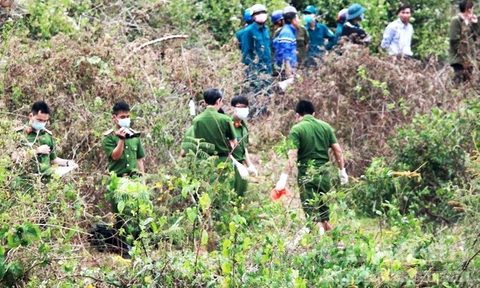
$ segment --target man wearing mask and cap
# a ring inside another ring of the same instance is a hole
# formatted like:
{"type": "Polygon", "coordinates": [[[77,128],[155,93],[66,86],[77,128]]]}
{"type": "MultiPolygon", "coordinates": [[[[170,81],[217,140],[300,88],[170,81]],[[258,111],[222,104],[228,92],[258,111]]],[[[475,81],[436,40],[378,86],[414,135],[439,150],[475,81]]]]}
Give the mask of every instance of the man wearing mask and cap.
{"type": "MultiPolygon", "coordinates": [[[[237,144],[231,155],[239,162],[246,166],[249,173],[259,176],[257,170],[251,161],[247,146],[249,142],[249,131],[246,122],[249,115],[249,100],[244,96],[236,96],[231,99],[231,104],[234,109],[233,119],[233,123],[237,144]]],[[[238,195],[243,197],[248,187],[248,181],[242,178],[237,168],[235,171],[234,188],[237,194],[238,195]]]]}
{"type": "Polygon", "coordinates": [[[265,24],[268,16],[266,6],[259,4],[255,4],[250,9],[254,22],[246,28],[241,38],[242,61],[247,67],[247,78],[253,78],[258,74],[272,74],[272,66],[270,37],[270,33],[268,28],[265,24]]]}
{"type": "Polygon", "coordinates": [[[297,27],[299,27],[299,20],[297,16],[297,10],[292,6],[288,6],[283,10],[284,14],[283,15],[285,23],[277,37],[273,40],[273,44],[275,51],[275,61],[277,66],[280,67],[280,72],[281,70],[284,78],[289,78],[293,77],[296,68],[298,63],[297,54],[297,44],[296,35],[297,27]]]}
{"type": "Polygon", "coordinates": [[[108,158],[108,172],[115,172],[117,176],[121,177],[128,176],[139,176],[145,174],[144,163],[145,152],[140,139],[139,133],[130,128],[131,124],[130,113],[130,107],[125,101],[121,101],[114,104],[112,111],[112,118],[115,128],[109,130],[104,133],[104,137],[102,141],[102,147],[108,158]]]}
{"type": "Polygon", "coordinates": [[[12,156],[12,160],[17,164],[23,164],[25,174],[38,174],[42,176],[42,178],[48,180],[51,175],[55,173],[55,169],[52,169],[52,163],[62,167],[71,167],[75,168],[79,166],[72,160],[68,160],[59,158],[56,153],[56,146],[51,132],[46,127],[50,117],[50,107],[43,101],[37,101],[32,105],[30,114],[29,115],[29,124],[14,130],[22,134],[24,137],[22,148],[15,152],[12,156]]]}
{"type": "Polygon", "coordinates": [[[325,25],[318,22],[316,18],[318,11],[316,7],[312,5],[308,5],[303,12],[304,16],[303,17],[309,37],[308,55],[307,66],[315,66],[316,62],[314,59],[322,57],[326,50],[330,50],[335,44],[335,34],[325,25]],[[329,41],[325,46],[325,39],[329,41]]]}
{"type": "MultiPolygon", "coordinates": [[[[371,42],[371,38],[361,27],[360,23],[364,18],[365,8],[359,4],[355,3],[348,7],[348,9],[341,11],[341,15],[339,15],[339,18],[346,18],[346,22],[341,26],[339,35],[342,37],[348,37],[352,43],[359,44],[367,45],[371,42]]],[[[337,26],[337,30],[340,28],[337,26]]]]}
{"type": "Polygon", "coordinates": [[[245,10],[243,16],[244,25],[243,26],[240,30],[236,32],[236,38],[239,44],[239,47],[241,51],[242,49],[241,43],[242,41],[243,35],[248,26],[253,23],[253,21],[252,14],[250,8],[246,9],[245,10]]]}

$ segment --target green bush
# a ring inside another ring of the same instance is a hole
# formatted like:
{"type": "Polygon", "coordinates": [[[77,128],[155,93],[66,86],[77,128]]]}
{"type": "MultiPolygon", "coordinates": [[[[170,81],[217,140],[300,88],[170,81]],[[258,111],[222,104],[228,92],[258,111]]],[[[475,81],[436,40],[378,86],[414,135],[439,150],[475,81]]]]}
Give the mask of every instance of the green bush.
{"type": "Polygon", "coordinates": [[[466,174],[468,154],[480,138],[479,112],[480,101],[470,103],[465,109],[450,113],[434,108],[430,115],[423,115],[415,117],[411,125],[398,129],[397,135],[391,139],[390,145],[396,157],[395,166],[410,171],[419,170],[422,175],[422,186],[435,190],[450,182],[459,184],[468,179],[466,174]]]}
{"type": "Polygon", "coordinates": [[[394,161],[388,166],[383,159],[375,159],[365,173],[364,180],[359,186],[359,190],[355,196],[356,202],[360,210],[371,215],[385,213],[384,203],[391,203],[397,206],[401,212],[407,214],[411,212],[424,215],[434,219],[449,222],[459,217],[458,211],[451,206],[452,201],[458,201],[458,191],[468,186],[472,176],[468,171],[468,165],[469,153],[473,152],[480,140],[479,101],[473,101],[458,111],[448,113],[435,108],[430,115],[420,115],[414,118],[412,124],[398,129],[398,133],[390,140],[390,146],[394,154],[394,161]],[[405,173],[394,171],[407,171],[405,173]]]}
{"type": "Polygon", "coordinates": [[[48,39],[61,32],[63,33],[70,34],[74,32],[78,28],[78,24],[76,23],[76,19],[68,15],[69,10],[76,6],[74,1],[68,0],[55,1],[47,0],[40,1],[30,1],[27,7],[28,11],[27,25],[29,29],[31,37],[38,39],[48,39]]]}

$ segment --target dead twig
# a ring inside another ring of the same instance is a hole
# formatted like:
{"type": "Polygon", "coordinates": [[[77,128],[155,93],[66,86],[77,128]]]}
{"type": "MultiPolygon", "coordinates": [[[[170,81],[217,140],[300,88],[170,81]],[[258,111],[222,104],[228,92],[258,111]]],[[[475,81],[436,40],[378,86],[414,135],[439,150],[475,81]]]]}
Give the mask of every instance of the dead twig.
{"type": "Polygon", "coordinates": [[[132,56],[137,52],[146,47],[150,45],[152,45],[161,42],[174,39],[186,39],[190,36],[186,35],[169,35],[160,38],[149,41],[141,45],[136,48],[125,58],[123,62],[127,61],[132,56]]]}

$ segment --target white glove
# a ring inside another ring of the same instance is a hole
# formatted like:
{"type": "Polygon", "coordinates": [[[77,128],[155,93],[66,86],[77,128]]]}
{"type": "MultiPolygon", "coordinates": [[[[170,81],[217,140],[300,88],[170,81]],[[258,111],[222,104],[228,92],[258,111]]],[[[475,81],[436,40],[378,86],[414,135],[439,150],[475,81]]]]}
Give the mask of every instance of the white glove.
{"type": "Polygon", "coordinates": [[[66,166],[75,168],[76,169],[80,166],[75,162],[72,160],[67,160],[67,164],[66,166]]]}
{"type": "Polygon", "coordinates": [[[285,92],[288,87],[294,82],[294,78],[292,77],[278,83],[278,85],[283,92],[285,92]]]}
{"type": "Polygon", "coordinates": [[[275,187],[275,190],[280,191],[286,188],[286,186],[288,178],[288,174],[284,173],[283,172],[280,176],[280,178],[275,187]]]}
{"type": "Polygon", "coordinates": [[[248,179],[249,175],[249,172],[247,168],[242,164],[235,159],[236,158],[231,157],[232,161],[239,173],[241,178],[245,180],[248,179]]]}
{"type": "Polygon", "coordinates": [[[39,146],[36,150],[36,153],[39,154],[49,154],[51,150],[49,146],[47,145],[43,145],[39,146]]]}
{"type": "Polygon", "coordinates": [[[348,176],[346,172],[346,170],[344,167],[343,169],[339,169],[339,173],[340,181],[341,185],[344,185],[348,183],[348,176]]]}
{"type": "Polygon", "coordinates": [[[251,165],[247,168],[248,172],[249,172],[254,175],[257,176],[258,176],[258,172],[255,166],[253,164],[251,165]]]}

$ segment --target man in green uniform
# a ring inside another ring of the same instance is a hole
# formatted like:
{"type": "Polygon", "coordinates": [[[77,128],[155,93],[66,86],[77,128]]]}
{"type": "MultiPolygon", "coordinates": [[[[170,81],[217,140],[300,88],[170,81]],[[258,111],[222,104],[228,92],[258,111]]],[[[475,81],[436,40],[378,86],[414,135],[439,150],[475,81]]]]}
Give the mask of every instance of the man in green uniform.
{"type": "Polygon", "coordinates": [[[231,153],[232,149],[236,144],[234,131],[231,118],[218,112],[222,105],[223,97],[221,92],[217,89],[207,89],[203,94],[207,107],[204,112],[195,117],[192,124],[193,128],[193,138],[200,139],[205,142],[213,145],[213,149],[206,151],[204,151],[210,155],[217,155],[221,160],[225,160],[231,153]]]}
{"type": "Polygon", "coordinates": [[[22,133],[23,139],[19,148],[12,156],[12,160],[17,164],[23,166],[24,174],[40,174],[44,179],[48,179],[57,170],[52,167],[52,164],[60,166],[75,168],[79,166],[72,160],[68,160],[57,157],[55,142],[52,135],[52,131],[45,129],[50,117],[50,109],[44,101],[37,101],[32,106],[29,116],[29,125],[15,129],[18,133],[22,133]]]}
{"type": "MultiPolygon", "coordinates": [[[[127,178],[141,176],[145,173],[144,166],[144,162],[145,152],[140,139],[140,133],[130,128],[131,124],[130,115],[130,107],[126,102],[121,101],[114,104],[112,111],[112,120],[115,127],[103,133],[102,147],[108,158],[108,171],[113,172],[119,177],[125,177],[120,179],[120,185],[128,185],[129,182],[134,180],[127,178]]],[[[115,230],[110,230],[100,225],[95,228],[95,235],[103,235],[99,241],[101,242],[108,238],[113,250],[120,253],[122,257],[129,258],[128,252],[130,249],[128,238],[130,236],[134,239],[138,238],[140,231],[139,226],[130,223],[135,223],[135,221],[130,221],[132,216],[118,210],[117,190],[110,190],[105,197],[109,200],[116,217],[115,230]],[[118,235],[122,228],[127,233],[118,235]]]]}
{"type": "MultiPolygon", "coordinates": [[[[231,103],[232,107],[234,107],[233,122],[237,144],[231,155],[239,162],[246,166],[249,172],[255,175],[258,175],[258,171],[252,163],[248,151],[247,146],[249,142],[249,134],[246,120],[248,119],[249,111],[248,105],[249,105],[248,99],[244,96],[237,96],[232,98],[231,103]]],[[[242,178],[237,168],[235,170],[234,188],[238,195],[243,197],[248,187],[248,182],[242,178]]]]}
{"type": "Polygon", "coordinates": [[[315,222],[320,230],[328,231],[332,229],[329,219],[329,210],[327,205],[321,201],[322,194],[326,193],[331,189],[330,180],[325,170],[321,171],[322,166],[329,161],[329,149],[333,150],[337,165],[339,168],[339,174],[342,185],[348,183],[348,176],[345,171],[342,151],[337,141],[332,127],[325,122],[318,120],[314,117],[315,109],[313,104],[309,101],[302,100],[298,102],[295,110],[298,123],[292,127],[288,137],[292,147],[288,153],[288,164],[284,170],[275,188],[278,191],[285,189],[288,177],[296,163],[298,170],[298,184],[300,188],[300,196],[305,214],[315,222]],[[313,201],[320,196],[320,201],[313,201]]]}
{"type": "Polygon", "coordinates": [[[115,172],[118,177],[144,175],[144,162],[145,152],[139,137],[139,133],[131,129],[130,128],[130,108],[128,104],[122,101],[120,101],[113,106],[112,113],[112,120],[115,126],[115,128],[109,130],[104,133],[102,144],[103,149],[107,155],[108,159],[108,168],[109,172],[115,172]]]}

